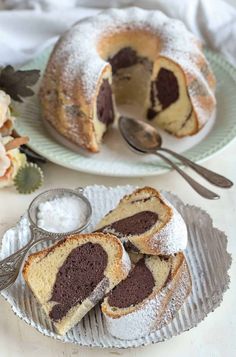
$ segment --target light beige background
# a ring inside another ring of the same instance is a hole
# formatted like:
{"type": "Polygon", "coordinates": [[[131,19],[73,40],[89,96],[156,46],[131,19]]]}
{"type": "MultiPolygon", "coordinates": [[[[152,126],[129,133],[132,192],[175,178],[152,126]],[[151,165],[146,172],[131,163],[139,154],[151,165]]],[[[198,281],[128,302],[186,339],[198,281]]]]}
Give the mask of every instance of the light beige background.
{"type": "MultiPolygon", "coordinates": [[[[121,350],[111,350],[91,349],[70,345],[66,345],[43,336],[20,320],[13,314],[8,304],[0,297],[0,357],[67,357],[71,356],[104,357],[119,355],[126,357],[173,357],[231,357],[236,356],[236,310],[235,306],[236,296],[236,267],[234,258],[230,273],[232,282],[230,288],[226,293],[222,304],[215,312],[210,314],[202,323],[195,328],[166,342],[137,349],[121,350]]],[[[221,200],[212,202],[205,200],[193,192],[175,172],[151,178],[123,179],[109,178],[89,175],[62,168],[53,164],[48,164],[43,168],[46,174],[45,183],[43,190],[55,187],[75,187],[79,185],[100,184],[115,186],[128,183],[142,186],[148,185],[172,191],[179,195],[184,202],[199,206],[209,212],[213,219],[215,226],[226,232],[229,240],[228,250],[235,258],[236,254],[236,187],[229,191],[216,189],[221,195],[221,200]]],[[[0,191],[0,237],[5,230],[13,225],[26,210],[30,202],[39,192],[25,196],[19,195],[12,189],[5,189],[0,191]]],[[[221,153],[204,163],[209,168],[215,170],[227,176],[236,182],[236,141],[221,153]]],[[[230,2],[236,6],[236,0],[226,0],[230,2]]]]}

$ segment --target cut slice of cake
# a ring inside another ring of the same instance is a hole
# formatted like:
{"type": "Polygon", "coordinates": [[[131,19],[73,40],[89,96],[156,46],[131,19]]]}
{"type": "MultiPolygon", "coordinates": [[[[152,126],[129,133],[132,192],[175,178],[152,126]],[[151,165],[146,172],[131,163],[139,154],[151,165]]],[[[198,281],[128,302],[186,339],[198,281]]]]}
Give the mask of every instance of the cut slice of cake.
{"type": "Polygon", "coordinates": [[[199,131],[197,115],[196,116],[186,84],[186,77],[181,67],[173,61],[164,57],[160,57],[158,61],[154,65],[151,84],[151,90],[150,94],[151,102],[151,106],[148,111],[147,114],[148,119],[153,126],[162,128],[171,134],[180,137],[188,135],[192,135],[199,131]]]}
{"type": "Polygon", "coordinates": [[[43,308],[47,315],[51,318],[58,333],[63,335],[83,318],[85,314],[113,288],[122,280],[127,276],[130,269],[130,260],[121,243],[116,237],[108,234],[96,233],[90,234],[79,234],[70,236],[61,241],[49,248],[30,255],[25,263],[23,270],[23,275],[28,285],[43,308]]]}
{"type": "Polygon", "coordinates": [[[183,253],[179,253],[174,256],[165,257],[157,256],[147,256],[133,253],[130,258],[134,262],[134,266],[127,278],[114,288],[105,299],[102,305],[102,310],[109,333],[114,336],[121,339],[136,339],[149,334],[151,332],[160,328],[172,319],[191,291],[191,279],[187,264],[183,253]]]}
{"type": "Polygon", "coordinates": [[[187,229],[184,221],[182,217],[174,207],[156,190],[150,187],[144,187],[135,191],[121,199],[117,207],[108,213],[97,225],[96,230],[106,233],[112,233],[122,240],[125,244],[126,248],[146,254],[159,255],[168,255],[176,253],[185,249],[187,244],[187,229]]]}

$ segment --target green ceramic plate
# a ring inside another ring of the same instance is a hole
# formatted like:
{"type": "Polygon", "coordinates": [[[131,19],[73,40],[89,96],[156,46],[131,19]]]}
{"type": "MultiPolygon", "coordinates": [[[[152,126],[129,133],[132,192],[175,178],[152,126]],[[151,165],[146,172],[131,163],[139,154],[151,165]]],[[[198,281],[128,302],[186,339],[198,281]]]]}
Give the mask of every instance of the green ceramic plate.
{"type": "MultiPolygon", "coordinates": [[[[94,174],[127,177],[135,177],[156,175],[171,170],[167,166],[156,157],[152,155],[140,156],[130,151],[122,139],[117,129],[113,127],[106,137],[101,152],[97,154],[86,154],[77,150],[72,147],[68,148],[68,144],[65,140],[54,133],[49,133],[41,119],[40,106],[37,97],[38,88],[37,86],[35,96],[29,98],[22,104],[17,106],[16,110],[19,112],[19,118],[16,122],[16,128],[20,135],[28,135],[30,138],[29,146],[35,151],[51,161],[62,166],[77,170],[94,174]]],[[[206,54],[212,66],[217,79],[217,89],[216,93],[217,101],[217,105],[216,118],[211,120],[203,129],[200,133],[192,137],[180,139],[176,139],[163,132],[163,145],[183,154],[195,162],[203,161],[211,157],[228,145],[236,137],[236,70],[219,55],[207,50],[206,54]]],[[[28,69],[39,68],[43,74],[51,49],[49,48],[32,61],[22,68],[28,69]]]]}

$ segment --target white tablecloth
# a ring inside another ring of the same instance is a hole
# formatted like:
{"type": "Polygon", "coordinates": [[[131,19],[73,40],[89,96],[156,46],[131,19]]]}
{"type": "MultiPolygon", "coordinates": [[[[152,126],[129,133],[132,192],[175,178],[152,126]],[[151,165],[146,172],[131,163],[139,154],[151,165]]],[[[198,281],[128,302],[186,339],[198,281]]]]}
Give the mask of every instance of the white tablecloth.
{"type": "MultiPolygon", "coordinates": [[[[4,11],[0,12],[0,64],[6,63],[17,64],[22,63],[34,56],[58,36],[71,26],[71,24],[80,19],[87,16],[95,14],[102,9],[78,7],[72,8],[62,6],[68,2],[57,0],[52,3],[57,4],[52,11],[45,12],[41,10],[40,6],[36,6],[36,10],[4,11]]],[[[138,0],[136,1],[92,1],[82,3],[110,4],[114,3],[119,4],[133,4],[147,8],[160,9],[171,17],[181,19],[187,26],[192,31],[208,46],[212,49],[223,53],[231,63],[236,64],[236,10],[225,2],[218,0],[163,0],[153,1],[138,0]]],[[[33,1],[24,2],[39,5],[39,3],[49,3],[53,0],[37,1],[33,1]]],[[[22,1],[14,1],[17,3],[22,3],[22,1]]]]}
{"type": "MultiPolygon", "coordinates": [[[[236,356],[236,311],[235,307],[236,285],[236,271],[234,259],[231,270],[231,281],[230,289],[226,292],[223,303],[215,312],[210,314],[200,325],[190,331],[163,343],[133,350],[110,350],[91,349],[70,345],[66,345],[43,336],[17,318],[11,311],[7,303],[0,299],[0,357],[69,357],[73,356],[100,357],[108,357],[114,355],[129,357],[229,357],[236,356]]],[[[52,41],[75,21],[85,16],[97,13],[98,9],[76,8],[77,9],[64,8],[66,1],[54,0],[54,4],[60,5],[60,9],[44,12],[40,9],[49,9],[48,0],[34,1],[5,0],[5,5],[12,6],[16,4],[22,8],[35,7],[35,11],[27,10],[0,11],[0,63],[20,64],[34,56],[52,41]]],[[[212,217],[215,225],[226,233],[229,239],[228,249],[235,257],[236,253],[235,224],[236,202],[236,189],[226,190],[213,189],[221,195],[221,201],[211,201],[205,200],[193,192],[177,173],[173,172],[156,177],[133,179],[110,178],[89,175],[62,168],[53,164],[48,164],[44,166],[45,176],[45,183],[41,191],[55,187],[74,187],[92,184],[119,185],[128,183],[141,186],[148,185],[172,191],[179,195],[184,202],[199,206],[208,211],[212,217]]],[[[145,7],[160,8],[170,16],[182,19],[190,29],[203,39],[208,46],[215,50],[220,50],[232,63],[236,64],[236,13],[234,9],[221,1],[213,0],[184,0],[178,1],[160,0],[158,1],[127,1],[138,5],[145,4],[145,7]]],[[[27,208],[30,202],[40,191],[26,196],[17,194],[13,188],[7,188],[0,191],[0,237],[4,230],[13,225],[27,208]]],[[[232,145],[206,163],[208,168],[220,172],[236,182],[236,167],[235,163],[236,141],[232,145]]],[[[82,1],[87,5],[90,1],[82,1]]]]}

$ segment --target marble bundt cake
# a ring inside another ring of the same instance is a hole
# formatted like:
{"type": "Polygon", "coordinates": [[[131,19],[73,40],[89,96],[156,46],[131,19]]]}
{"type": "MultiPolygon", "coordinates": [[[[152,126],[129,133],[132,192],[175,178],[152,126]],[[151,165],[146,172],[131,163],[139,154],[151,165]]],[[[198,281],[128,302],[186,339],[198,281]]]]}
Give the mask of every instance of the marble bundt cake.
{"type": "Polygon", "coordinates": [[[70,236],[52,247],[30,255],[24,266],[23,275],[28,285],[43,308],[54,324],[56,329],[59,334],[64,334],[82,319],[85,314],[115,286],[128,275],[130,268],[130,260],[122,245],[118,239],[111,235],[105,235],[101,233],[95,233],[70,236]]]}
{"type": "Polygon", "coordinates": [[[199,131],[213,114],[215,106],[215,79],[210,67],[202,51],[201,44],[186,28],[180,21],[169,18],[159,11],[148,11],[136,8],[108,10],[94,17],[84,19],[76,24],[60,38],[50,57],[41,86],[40,95],[44,119],[63,136],[79,146],[91,152],[99,151],[101,140],[109,125],[113,123],[118,115],[115,103],[119,105],[128,104],[137,107],[142,117],[154,125],[161,128],[178,137],[195,134],[199,131]]]}
{"type": "Polygon", "coordinates": [[[108,331],[114,336],[121,339],[136,339],[146,335],[153,331],[160,328],[171,320],[182,305],[189,294],[191,290],[191,279],[186,261],[183,253],[179,253],[174,256],[165,257],[155,256],[145,256],[134,254],[131,258],[135,264],[128,277],[115,287],[102,304],[102,311],[104,315],[108,331]]]}
{"type": "Polygon", "coordinates": [[[108,213],[97,225],[96,230],[106,233],[112,233],[122,240],[127,249],[140,252],[144,254],[163,255],[167,255],[176,253],[185,249],[187,244],[187,229],[184,221],[182,217],[172,205],[156,190],[150,187],[144,187],[137,190],[121,199],[117,207],[108,213]]]}

